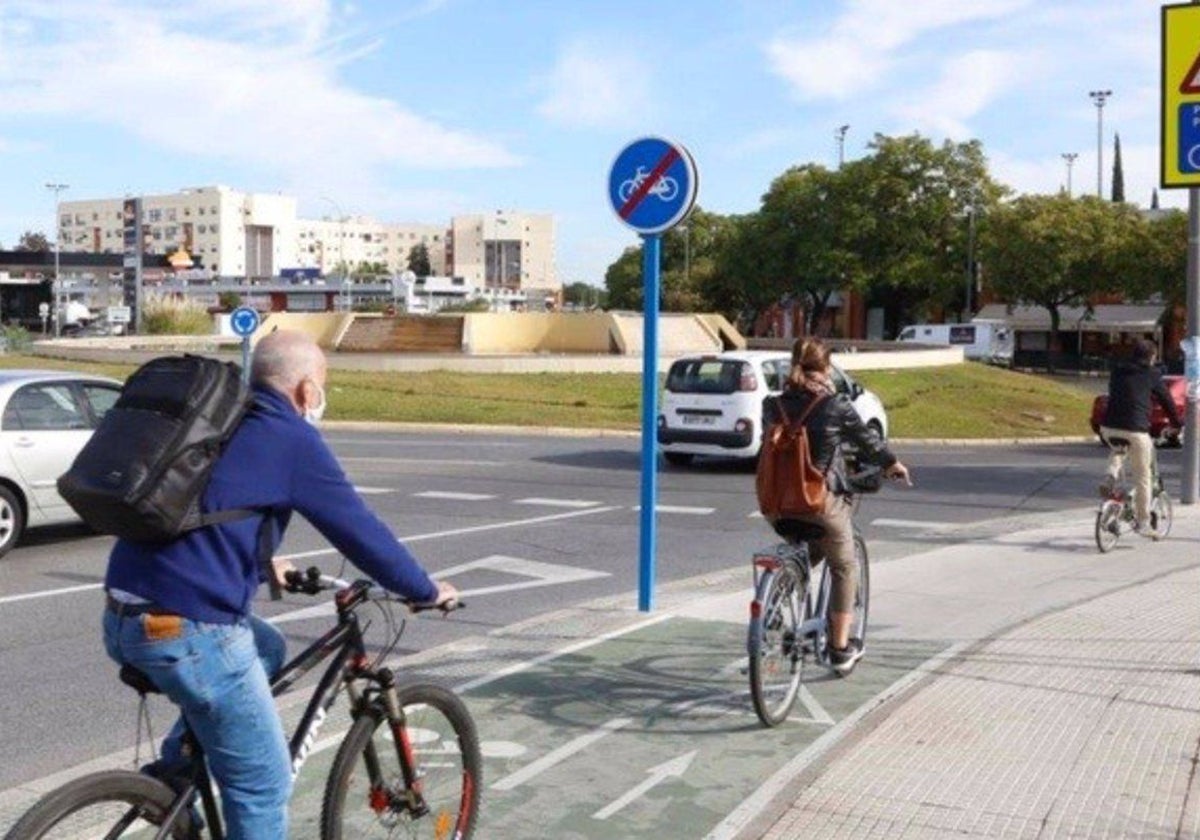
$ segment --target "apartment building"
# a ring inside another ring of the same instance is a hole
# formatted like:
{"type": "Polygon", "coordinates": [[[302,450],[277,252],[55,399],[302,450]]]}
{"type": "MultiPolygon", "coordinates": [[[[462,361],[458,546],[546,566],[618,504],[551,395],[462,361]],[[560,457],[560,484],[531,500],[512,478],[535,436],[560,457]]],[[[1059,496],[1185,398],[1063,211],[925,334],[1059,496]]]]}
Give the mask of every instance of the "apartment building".
{"type": "MultiPolygon", "coordinates": [[[[170,254],[182,249],[192,256],[196,266],[220,277],[279,277],[285,269],[317,268],[324,276],[337,276],[343,266],[352,270],[363,264],[384,266],[390,274],[406,270],[413,246],[425,245],[433,276],[462,276],[470,285],[486,288],[561,290],[556,272],[553,216],[510,211],[453,217],[448,225],[381,222],[365,215],[299,219],[296,198],[277,194],[245,193],[220,185],[185,189],[173,194],[143,196],[144,251],[149,254],[170,254]]],[[[66,251],[122,254],[122,197],[90,200],[64,201],[59,205],[59,240],[66,251]]]]}

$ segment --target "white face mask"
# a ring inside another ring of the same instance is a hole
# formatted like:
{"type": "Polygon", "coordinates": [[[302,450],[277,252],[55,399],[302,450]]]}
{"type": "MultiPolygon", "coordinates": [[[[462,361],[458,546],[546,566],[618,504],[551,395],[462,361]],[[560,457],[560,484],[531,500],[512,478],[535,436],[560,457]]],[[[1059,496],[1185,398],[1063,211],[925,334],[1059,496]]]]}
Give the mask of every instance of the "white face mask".
{"type": "Polygon", "coordinates": [[[316,408],[310,407],[305,409],[304,418],[308,423],[315,426],[319,424],[325,411],[327,405],[327,401],[325,393],[322,387],[318,384],[313,382],[320,396],[320,403],[316,408]]]}

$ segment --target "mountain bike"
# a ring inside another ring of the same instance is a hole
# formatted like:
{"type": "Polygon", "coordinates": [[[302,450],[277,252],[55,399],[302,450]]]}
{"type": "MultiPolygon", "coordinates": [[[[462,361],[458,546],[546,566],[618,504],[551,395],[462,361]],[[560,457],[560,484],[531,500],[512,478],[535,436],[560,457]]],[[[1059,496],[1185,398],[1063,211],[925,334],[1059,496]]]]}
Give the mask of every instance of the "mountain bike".
{"type": "MultiPolygon", "coordinates": [[[[1097,511],[1094,530],[1097,547],[1101,553],[1106,553],[1115,547],[1122,534],[1134,529],[1136,522],[1135,490],[1128,479],[1127,459],[1122,459],[1118,480],[1113,482],[1104,494],[1097,511]]],[[[1159,473],[1157,448],[1151,447],[1151,481],[1152,495],[1150,507],[1150,537],[1156,541],[1163,540],[1169,535],[1173,521],[1173,504],[1159,473]]],[[[1122,439],[1113,438],[1106,442],[1110,447],[1124,455],[1128,453],[1128,443],[1122,439]]]]}
{"type": "MultiPolygon", "coordinates": [[[[333,590],[338,623],[287,664],[272,681],[272,693],[278,696],[321,662],[331,658],[289,742],[293,776],[299,772],[337,695],[346,690],[353,722],[336,753],[325,787],[321,818],[321,837],[325,840],[379,837],[420,837],[467,840],[476,824],[482,786],[481,755],[476,727],[464,702],[448,689],[432,683],[400,682],[382,662],[398,643],[404,627],[384,608],[392,642],[373,660],[368,656],[357,611],[366,604],[400,603],[418,612],[439,607],[410,604],[368,581],[345,582],[312,569],[287,573],[286,591],[313,595],[333,590]]],[[[36,840],[40,838],[169,838],[173,840],[222,839],[224,835],[217,802],[198,740],[189,732],[184,736],[190,766],[177,789],[154,777],[129,770],[102,771],[75,780],[41,798],[6,835],[6,840],[36,840]],[[194,804],[198,794],[203,816],[194,804]]],[[[144,718],[147,695],[159,691],[142,671],[125,665],[119,678],[142,696],[139,720],[144,718]]]]}
{"type": "MultiPolygon", "coordinates": [[[[847,677],[854,667],[844,672],[834,670],[829,657],[828,615],[832,580],[827,563],[822,563],[815,581],[810,555],[805,541],[822,537],[825,530],[818,523],[798,525],[794,539],[757,552],[752,557],[755,595],[751,603],[747,647],[749,659],[748,669],[752,702],[758,718],[767,727],[777,726],[786,719],[797,699],[807,660],[847,677]]],[[[870,586],[869,562],[865,541],[855,525],[854,546],[858,568],[858,576],[850,637],[865,650],[868,626],[870,586]]],[[[882,472],[871,470],[850,477],[855,488],[852,515],[856,514],[861,493],[878,490],[882,472]]]]}

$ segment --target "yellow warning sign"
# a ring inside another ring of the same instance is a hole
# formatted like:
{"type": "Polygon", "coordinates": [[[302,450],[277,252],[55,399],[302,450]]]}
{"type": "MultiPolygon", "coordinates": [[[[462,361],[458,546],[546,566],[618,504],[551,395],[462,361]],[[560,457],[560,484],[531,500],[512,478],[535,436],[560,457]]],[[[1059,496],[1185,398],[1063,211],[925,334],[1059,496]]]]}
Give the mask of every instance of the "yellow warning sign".
{"type": "Polygon", "coordinates": [[[1161,184],[1164,188],[1181,187],[1200,187],[1200,3],[1162,6],[1161,151],[1161,184]]]}

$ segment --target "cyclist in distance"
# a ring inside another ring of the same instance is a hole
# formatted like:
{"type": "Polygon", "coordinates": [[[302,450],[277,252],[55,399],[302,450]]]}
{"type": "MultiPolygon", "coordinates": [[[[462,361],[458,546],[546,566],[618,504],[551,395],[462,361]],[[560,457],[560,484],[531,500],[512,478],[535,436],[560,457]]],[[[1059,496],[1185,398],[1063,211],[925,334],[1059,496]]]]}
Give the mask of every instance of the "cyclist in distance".
{"type": "MultiPolygon", "coordinates": [[[[168,544],[154,545],[117,540],[110,556],[106,577],[107,602],[103,620],[105,647],[112,660],[139,668],[180,709],[203,748],[211,774],[219,787],[230,840],[283,840],[287,835],[287,805],[291,790],[290,757],[282,725],[269,688],[269,679],[286,661],[283,634],[250,612],[262,578],[273,571],[279,578],[289,564],[276,561],[269,571],[262,562],[278,548],[293,511],[298,512],[340,551],[379,584],[415,602],[444,604],[458,596],[452,585],[433,581],[388,527],[365,505],[316,427],[325,409],[326,359],[314,340],[302,333],[279,330],[258,341],[250,371],[254,403],[219,457],[200,503],[204,512],[254,508],[254,516],[190,531],[168,544]]],[[[182,723],[178,723],[163,743],[161,760],[142,769],[170,783],[188,763],[182,752],[182,723]]]]}
{"type": "Polygon", "coordinates": [[[830,377],[830,348],[818,338],[804,337],[794,342],[790,372],[780,397],[765,397],[763,405],[764,430],[782,420],[777,400],[781,400],[788,417],[800,417],[814,400],[823,399],[804,420],[813,463],[825,473],[827,492],[824,512],[806,519],[781,519],[771,523],[779,535],[795,542],[798,524],[821,524],[825,536],[807,544],[814,565],[824,558],[829,564],[831,587],[829,622],[830,662],[842,674],[852,669],[863,653],[861,640],[849,638],[855,602],[858,567],[854,546],[852,490],[847,481],[845,463],[847,444],[860,465],[882,466],[884,476],[911,484],[908,469],[890,451],[874,429],[864,424],[847,395],[837,393],[830,377]]]}
{"type": "MultiPolygon", "coordinates": [[[[1144,338],[1134,342],[1130,359],[1119,359],[1114,363],[1109,378],[1107,407],[1100,431],[1105,441],[1126,441],[1135,495],[1135,530],[1142,535],[1151,534],[1150,519],[1153,443],[1150,436],[1152,399],[1161,405],[1174,430],[1180,430],[1183,424],[1155,363],[1157,353],[1155,343],[1144,338]]],[[[1101,496],[1108,496],[1118,482],[1126,454],[1121,448],[1111,445],[1105,480],[1100,487],[1101,496]]]]}

